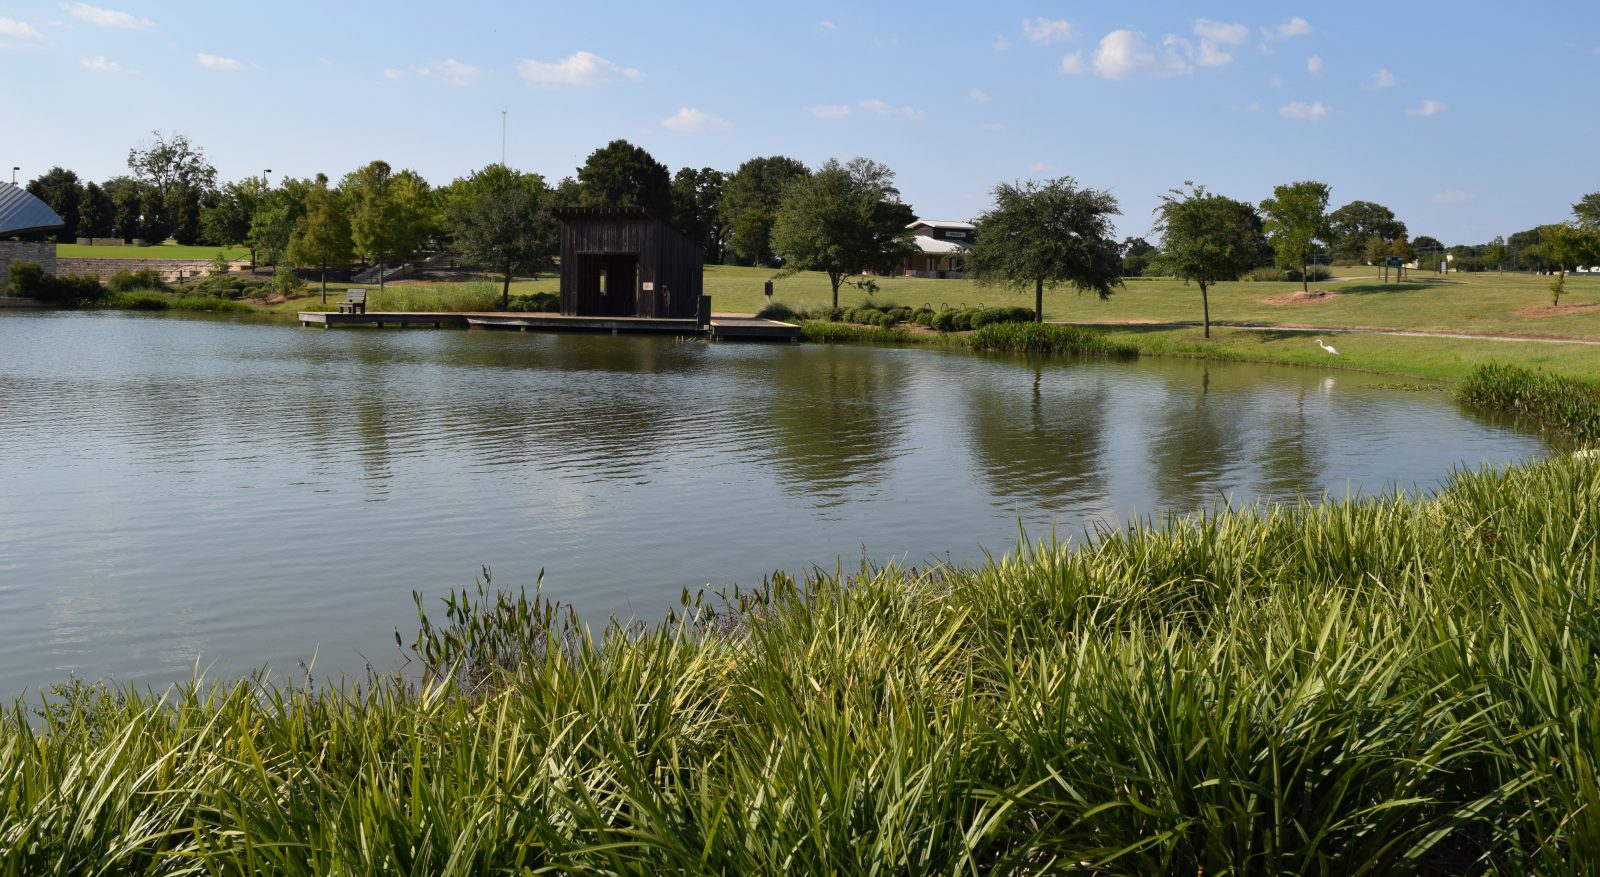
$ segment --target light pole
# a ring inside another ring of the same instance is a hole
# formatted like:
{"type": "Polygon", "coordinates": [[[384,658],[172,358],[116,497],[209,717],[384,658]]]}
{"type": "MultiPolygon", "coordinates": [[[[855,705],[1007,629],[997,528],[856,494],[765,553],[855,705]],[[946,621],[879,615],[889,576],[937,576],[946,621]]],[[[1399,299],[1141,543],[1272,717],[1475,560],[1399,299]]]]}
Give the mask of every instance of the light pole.
{"type": "Polygon", "coordinates": [[[16,172],[21,168],[17,166],[13,166],[12,171],[11,183],[14,187],[16,184],[16,172]]]}

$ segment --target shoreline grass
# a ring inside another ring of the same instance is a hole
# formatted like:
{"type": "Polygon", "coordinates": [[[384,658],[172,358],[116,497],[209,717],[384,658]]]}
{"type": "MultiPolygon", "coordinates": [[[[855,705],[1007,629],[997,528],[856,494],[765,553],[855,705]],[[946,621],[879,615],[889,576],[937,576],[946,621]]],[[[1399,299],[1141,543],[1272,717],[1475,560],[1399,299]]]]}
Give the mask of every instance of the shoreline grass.
{"type": "Polygon", "coordinates": [[[1037,543],[973,569],[888,567],[775,581],[722,602],[685,598],[681,612],[657,625],[592,633],[571,613],[538,598],[479,589],[452,594],[438,624],[423,611],[415,647],[425,682],[379,676],[358,688],[274,687],[255,680],[184,686],[165,696],[81,685],[32,712],[19,702],[0,720],[0,873],[524,873],[530,871],[700,873],[1572,873],[1574,863],[1600,861],[1600,499],[1600,461],[1562,457],[1499,471],[1460,472],[1435,498],[1384,497],[1226,511],[1093,534],[1079,547],[1037,543]]]}

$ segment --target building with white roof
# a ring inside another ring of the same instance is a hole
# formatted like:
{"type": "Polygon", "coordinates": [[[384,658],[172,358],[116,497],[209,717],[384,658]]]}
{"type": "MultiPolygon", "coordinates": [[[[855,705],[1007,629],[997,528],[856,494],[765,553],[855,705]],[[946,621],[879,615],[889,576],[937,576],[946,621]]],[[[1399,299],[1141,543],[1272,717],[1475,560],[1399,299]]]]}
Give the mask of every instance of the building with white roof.
{"type": "Polygon", "coordinates": [[[967,257],[971,249],[976,229],[972,223],[966,222],[919,219],[907,226],[913,233],[913,242],[919,251],[908,257],[902,267],[901,273],[905,276],[944,278],[957,278],[965,276],[967,257]]]}

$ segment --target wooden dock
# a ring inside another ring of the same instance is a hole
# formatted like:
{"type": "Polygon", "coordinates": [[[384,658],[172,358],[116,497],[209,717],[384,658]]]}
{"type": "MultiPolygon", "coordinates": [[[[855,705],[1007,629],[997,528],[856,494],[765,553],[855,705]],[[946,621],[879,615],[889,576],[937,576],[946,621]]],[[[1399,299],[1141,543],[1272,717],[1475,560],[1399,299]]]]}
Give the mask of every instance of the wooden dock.
{"type": "Polygon", "coordinates": [[[684,336],[702,336],[722,340],[797,340],[800,330],[792,324],[740,315],[713,314],[709,325],[702,325],[693,319],[623,317],[586,317],[537,312],[482,312],[460,313],[430,312],[388,312],[340,313],[307,311],[297,314],[301,325],[331,329],[337,327],[491,329],[499,330],[607,332],[613,334],[670,334],[684,336]]]}

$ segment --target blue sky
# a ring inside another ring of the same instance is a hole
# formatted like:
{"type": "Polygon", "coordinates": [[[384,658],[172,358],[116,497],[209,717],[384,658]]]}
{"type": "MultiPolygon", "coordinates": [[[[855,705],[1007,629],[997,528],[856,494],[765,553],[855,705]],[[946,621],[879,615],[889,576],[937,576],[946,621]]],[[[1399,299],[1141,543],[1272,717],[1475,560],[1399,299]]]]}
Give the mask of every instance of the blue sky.
{"type": "Polygon", "coordinates": [[[98,0],[93,4],[0,0],[0,67],[6,118],[0,161],[25,180],[58,163],[96,180],[124,172],[126,152],[156,129],[182,133],[203,147],[225,180],[260,173],[336,176],[378,157],[442,183],[501,157],[501,110],[505,110],[508,163],[558,180],[613,137],[628,138],[669,166],[732,168],[755,155],[787,154],[812,164],[865,154],[894,168],[905,197],[924,218],[965,219],[983,210],[997,181],[1066,175],[1119,196],[1123,234],[1144,234],[1160,193],[1189,179],[1233,197],[1259,202],[1276,183],[1315,178],[1332,184],[1334,206],[1359,198],[1388,204],[1417,233],[1468,244],[1566,216],[1571,201],[1600,187],[1600,3],[1353,2],[1335,5],[1232,2],[813,4],[673,3],[149,2],[98,0]]]}

